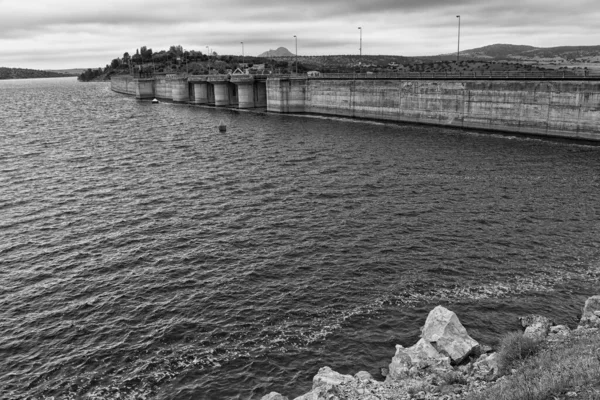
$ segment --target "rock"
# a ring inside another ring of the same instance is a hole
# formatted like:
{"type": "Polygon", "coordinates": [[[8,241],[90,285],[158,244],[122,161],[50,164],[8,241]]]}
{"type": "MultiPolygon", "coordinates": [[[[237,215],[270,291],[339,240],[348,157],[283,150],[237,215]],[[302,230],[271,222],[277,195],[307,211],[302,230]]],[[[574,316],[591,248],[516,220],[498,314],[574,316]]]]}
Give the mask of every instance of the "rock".
{"type": "Polygon", "coordinates": [[[549,335],[555,336],[559,336],[564,337],[569,336],[571,331],[570,330],[567,326],[563,325],[558,325],[550,327],[549,331],[549,335]]]}
{"type": "Polygon", "coordinates": [[[341,384],[346,383],[353,381],[353,377],[349,375],[343,375],[333,370],[329,367],[326,366],[319,369],[318,373],[313,378],[313,390],[314,390],[320,387],[333,386],[337,386],[341,384]]]}
{"type": "Polygon", "coordinates": [[[371,374],[366,371],[360,371],[354,375],[354,378],[360,381],[372,380],[373,378],[371,374]]]}
{"type": "Polygon", "coordinates": [[[519,317],[521,322],[522,326],[526,328],[523,336],[528,337],[534,339],[541,339],[545,338],[548,334],[550,328],[554,323],[549,318],[537,315],[529,315],[524,317],[519,317]]]}
{"type": "Polygon", "coordinates": [[[421,369],[429,368],[433,370],[447,370],[451,369],[449,358],[442,355],[426,340],[422,338],[416,344],[409,348],[405,348],[400,345],[396,346],[396,353],[389,366],[388,378],[392,380],[399,380],[409,376],[415,375],[421,369]]]}
{"type": "Polygon", "coordinates": [[[469,336],[466,330],[459,320],[455,313],[441,306],[436,306],[429,314],[422,330],[422,337],[429,342],[441,353],[450,357],[453,362],[457,364],[461,362],[478,349],[479,343],[469,336]]]}
{"type": "Polygon", "coordinates": [[[295,398],[294,400],[319,400],[318,395],[319,397],[319,394],[313,391],[312,391],[300,396],[295,398]]]}
{"type": "Polygon", "coordinates": [[[288,400],[288,398],[276,392],[272,392],[262,397],[261,400],[288,400]]]}
{"type": "Polygon", "coordinates": [[[472,374],[476,379],[485,380],[490,380],[498,376],[498,368],[497,353],[490,354],[485,354],[480,357],[473,365],[473,369],[472,374]]]}
{"type": "Polygon", "coordinates": [[[487,345],[480,345],[480,353],[482,354],[491,353],[493,352],[493,348],[491,346],[487,345]]]}
{"type": "Polygon", "coordinates": [[[596,295],[587,299],[584,307],[582,316],[580,321],[580,325],[595,326],[600,326],[600,315],[596,312],[600,312],[600,295],[596,295]]]}

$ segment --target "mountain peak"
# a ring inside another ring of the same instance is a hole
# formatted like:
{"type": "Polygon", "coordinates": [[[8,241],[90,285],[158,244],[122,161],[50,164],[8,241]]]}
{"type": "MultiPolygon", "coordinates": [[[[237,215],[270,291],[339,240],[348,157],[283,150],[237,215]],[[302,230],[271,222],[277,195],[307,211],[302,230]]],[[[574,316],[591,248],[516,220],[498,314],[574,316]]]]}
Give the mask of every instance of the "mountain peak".
{"type": "Polygon", "coordinates": [[[290,52],[287,48],[283,47],[280,47],[275,50],[271,49],[258,55],[258,57],[287,57],[294,56],[294,54],[290,52]]]}

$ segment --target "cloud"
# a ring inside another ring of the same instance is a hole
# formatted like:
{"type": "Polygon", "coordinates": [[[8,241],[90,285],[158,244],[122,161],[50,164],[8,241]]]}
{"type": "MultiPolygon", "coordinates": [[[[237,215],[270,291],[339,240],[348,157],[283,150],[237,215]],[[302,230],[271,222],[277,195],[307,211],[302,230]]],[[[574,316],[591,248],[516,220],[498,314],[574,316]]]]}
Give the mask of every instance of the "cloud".
{"type": "Polygon", "coordinates": [[[563,45],[595,45],[595,25],[600,16],[600,9],[595,0],[572,0],[568,2],[551,2],[539,0],[507,0],[503,1],[461,0],[450,2],[446,0],[374,0],[368,1],[328,0],[308,0],[301,2],[288,2],[272,0],[198,2],[190,0],[105,0],[101,2],[21,0],[0,0],[0,46],[3,50],[0,60],[0,66],[43,68],[95,67],[107,64],[114,58],[145,45],[156,50],[167,49],[170,45],[181,44],[184,48],[204,51],[208,45],[221,54],[240,54],[243,40],[246,55],[256,55],[271,48],[282,46],[294,51],[295,43],[293,35],[298,35],[298,54],[310,55],[358,53],[359,25],[363,28],[363,53],[368,54],[430,55],[454,52],[457,36],[457,14],[461,14],[461,48],[466,49],[497,43],[527,44],[543,47],[563,45]]]}

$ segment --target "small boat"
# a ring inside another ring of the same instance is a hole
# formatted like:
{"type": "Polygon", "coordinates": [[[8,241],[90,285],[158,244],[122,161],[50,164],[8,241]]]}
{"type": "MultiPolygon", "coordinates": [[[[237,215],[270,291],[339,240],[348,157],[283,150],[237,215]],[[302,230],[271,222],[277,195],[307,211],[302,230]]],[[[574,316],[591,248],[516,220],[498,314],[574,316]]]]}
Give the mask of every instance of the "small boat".
{"type": "Polygon", "coordinates": [[[220,132],[226,132],[226,128],[227,130],[225,123],[221,120],[218,127],[220,132]]]}
{"type": "Polygon", "coordinates": [[[155,97],[152,101],[152,104],[158,104],[159,102],[155,97]]]}

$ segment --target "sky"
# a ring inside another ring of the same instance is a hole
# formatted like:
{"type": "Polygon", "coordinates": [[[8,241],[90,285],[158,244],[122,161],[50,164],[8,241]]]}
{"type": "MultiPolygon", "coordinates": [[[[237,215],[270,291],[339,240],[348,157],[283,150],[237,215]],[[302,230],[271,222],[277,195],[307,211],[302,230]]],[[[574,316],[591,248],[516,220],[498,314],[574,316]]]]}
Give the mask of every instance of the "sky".
{"type": "Polygon", "coordinates": [[[285,47],[294,53],[296,48],[299,55],[359,54],[361,31],[363,54],[379,54],[415,56],[455,53],[458,45],[458,23],[460,14],[460,49],[464,50],[499,43],[549,47],[571,45],[600,45],[600,35],[597,28],[600,19],[600,0],[420,0],[305,0],[301,1],[273,0],[104,0],[97,1],[41,0],[0,0],[0,66],[39,69],[95,68],[104,66],[127,51],[132,54],[143,45],[156,51],[166,50],[172,45],[182,45],[184,49],[206,52],[207,48],[220,54],[243,54],[255,56],[270,49],[285,47]]]}

